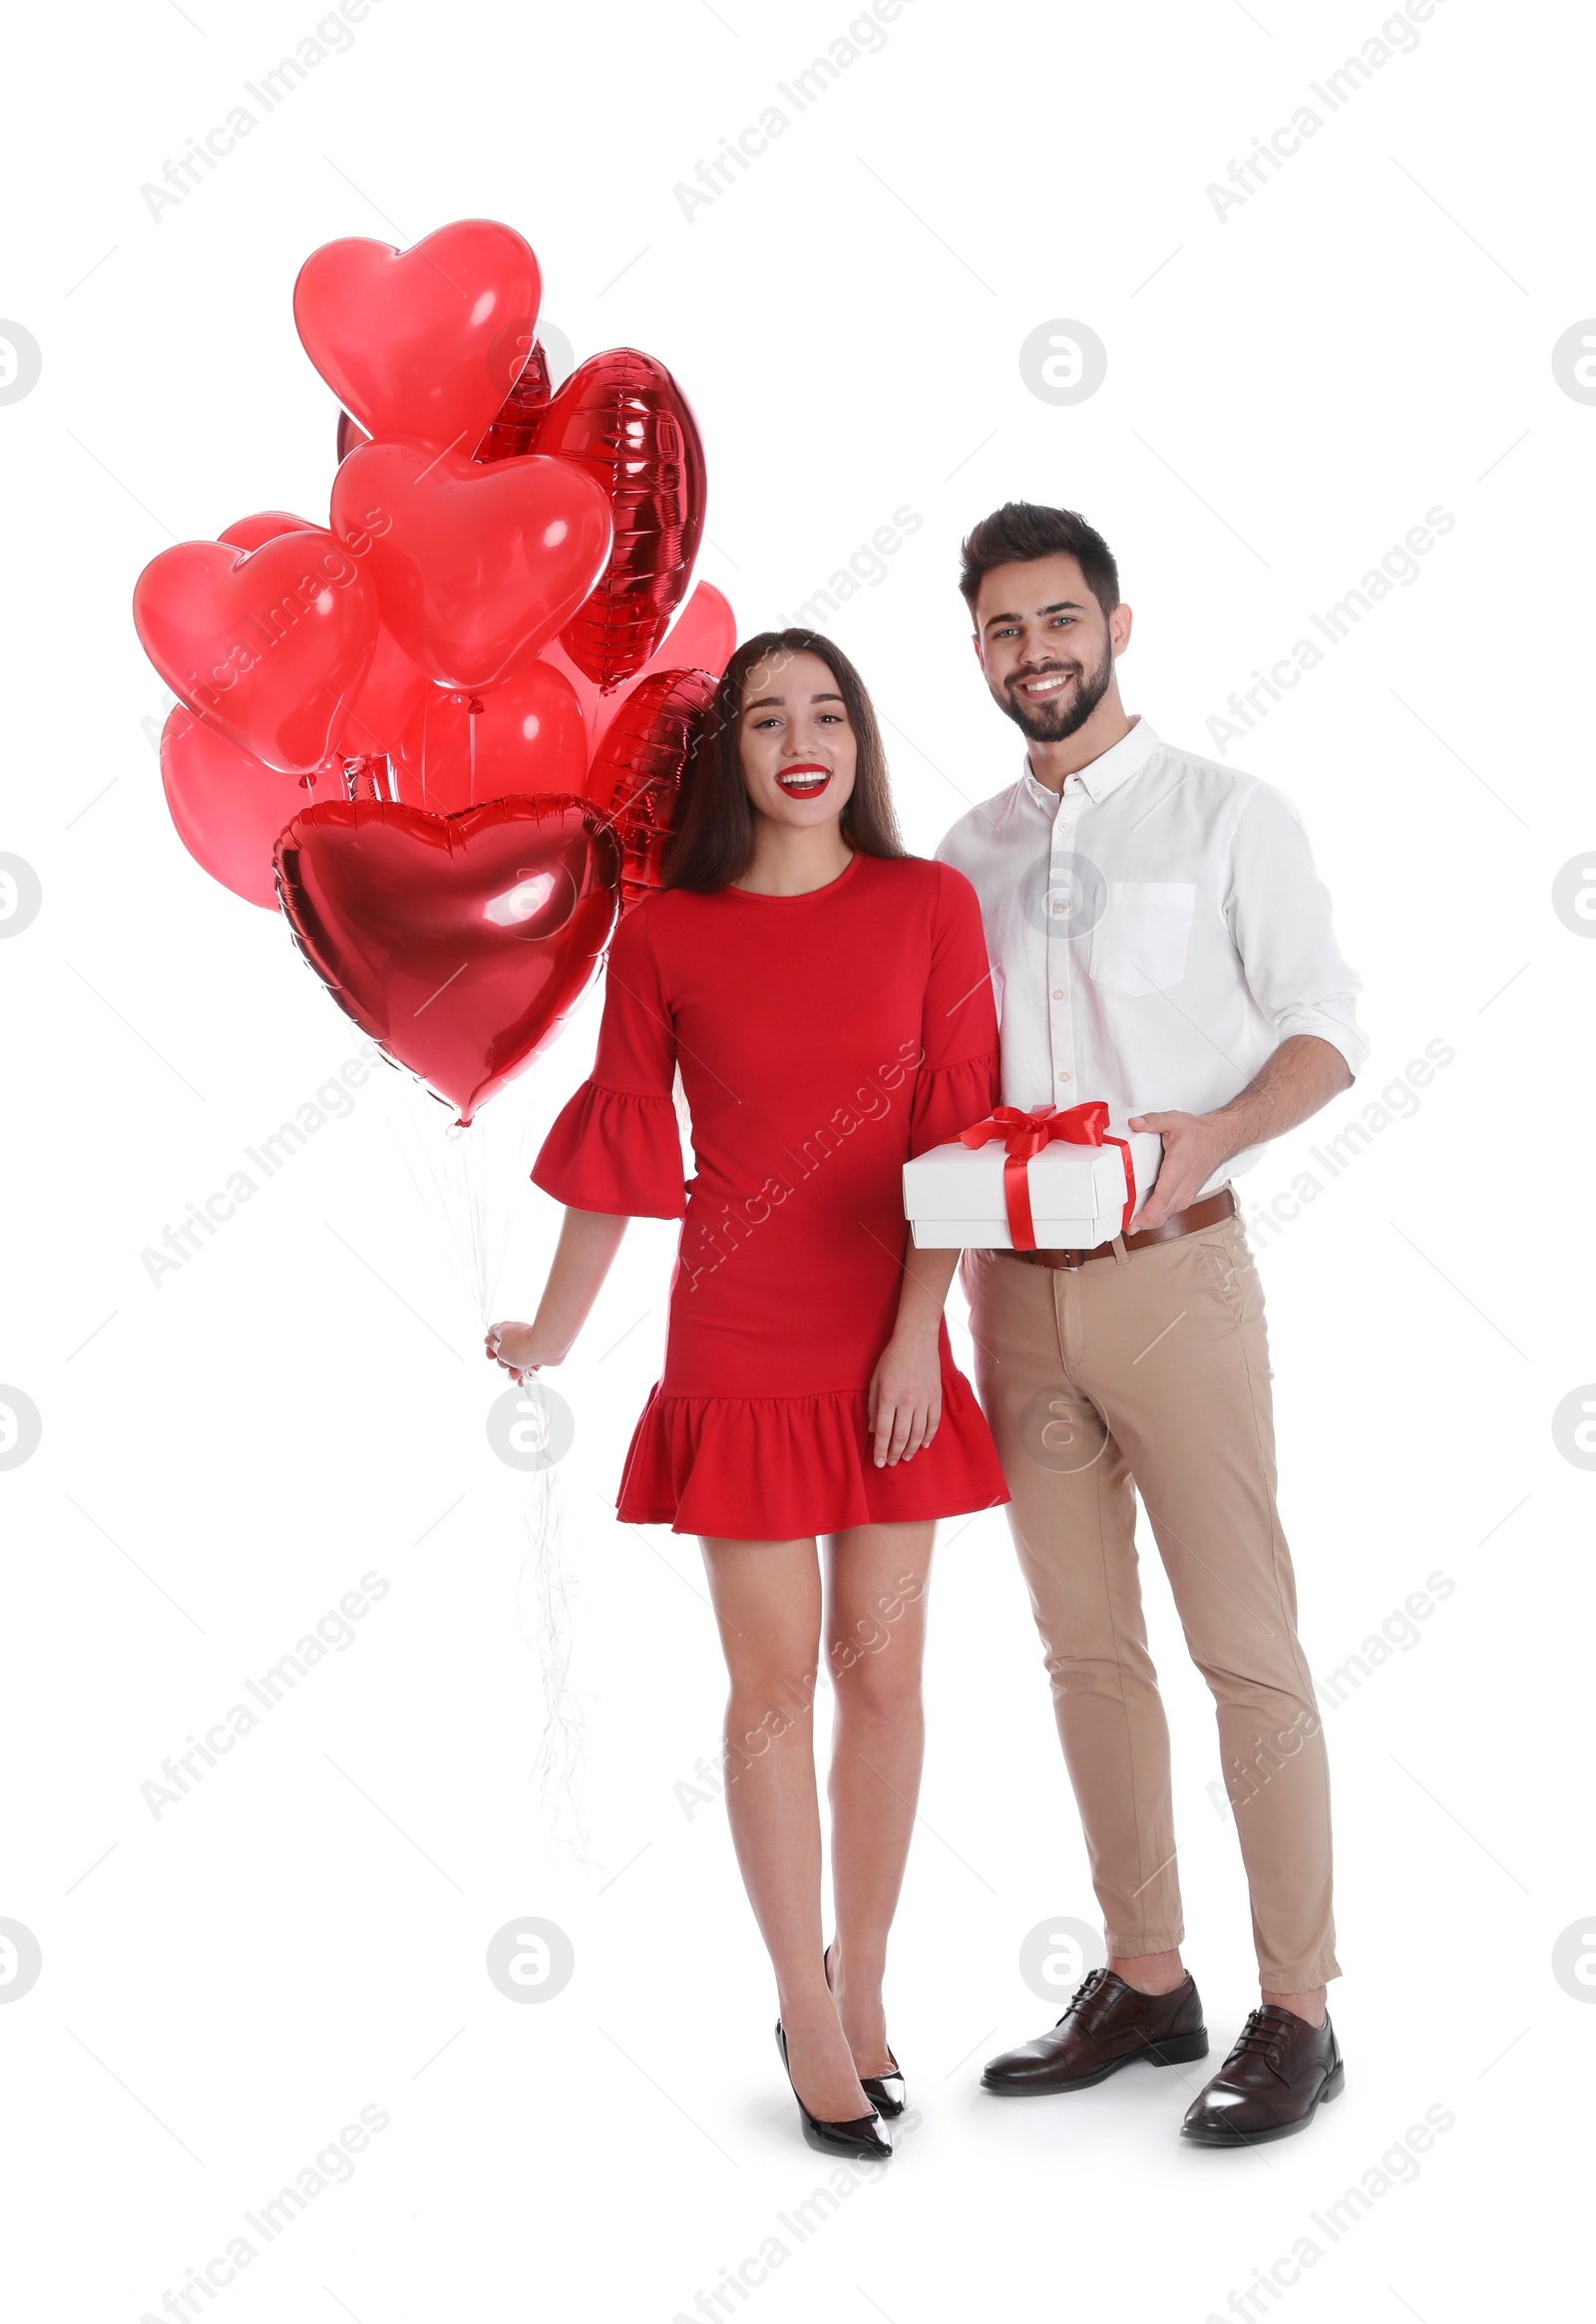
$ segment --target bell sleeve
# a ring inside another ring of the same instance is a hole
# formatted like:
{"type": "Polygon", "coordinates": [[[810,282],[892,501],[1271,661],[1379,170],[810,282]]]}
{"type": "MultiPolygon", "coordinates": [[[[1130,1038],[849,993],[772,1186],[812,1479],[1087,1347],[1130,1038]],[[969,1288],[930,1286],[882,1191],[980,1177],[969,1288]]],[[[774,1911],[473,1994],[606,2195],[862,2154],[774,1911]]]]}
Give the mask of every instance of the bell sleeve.
{"type": "Polygon", "coordinates": [[[939,861],[931,960],[923,1011],[922,1052],[911,1108],[910,1157],[957,1139],[964,1129],[988,1116],[1000,1097],[998,1037],[992,976],[978,896],[970,881],[951,866],[939,861]]]}
{"type": "Polygon", "coordinates": [[[620,922],[610,946],[605,974],[604,1003],[593,1073],[558,1115],[532,1167],[532,1181],[567,1207],[611,1215],[680,1218],[686,1210],[681,1139],[672,1094],[676,1057],[675,1030],[648,931],[645,904],[633,908],[620,922]]]}

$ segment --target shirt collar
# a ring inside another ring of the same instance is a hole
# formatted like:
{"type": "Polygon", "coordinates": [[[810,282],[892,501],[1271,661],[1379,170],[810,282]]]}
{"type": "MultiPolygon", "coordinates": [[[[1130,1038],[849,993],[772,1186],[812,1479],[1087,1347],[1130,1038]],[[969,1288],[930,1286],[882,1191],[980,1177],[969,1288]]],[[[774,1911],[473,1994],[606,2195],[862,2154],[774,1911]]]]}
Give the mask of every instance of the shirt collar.
{"type": "MultiPolygon", "coordinates": [[[[1145,716],[1138,714],[1126,735],[1082,769],[1066,778],[1062,795],[1087,795],[1097,804],[1140,770],[1161,745],[1145,716]]],[[[1059,796],[1037,781],[1031,772],[1027,755],[1022,768],[1022,788],[1034,803],[1050,815],[1056,811],[1059,796]]]]}

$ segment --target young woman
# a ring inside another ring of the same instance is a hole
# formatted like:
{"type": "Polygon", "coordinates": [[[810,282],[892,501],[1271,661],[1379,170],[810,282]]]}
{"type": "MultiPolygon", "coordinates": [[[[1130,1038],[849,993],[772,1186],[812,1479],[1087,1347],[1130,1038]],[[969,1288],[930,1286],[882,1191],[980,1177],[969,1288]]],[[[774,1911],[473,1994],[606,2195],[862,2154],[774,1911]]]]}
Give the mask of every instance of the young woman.
{"type": "Polygon", "coordinates": [[[991,1112],[999,1092],[994,998],[975,890],[953,869],[904,854],[895,826],[882,744],[870,701],[851,662],[823,637],[793,629],[756,636],[733,654],[686,785],[681,821],[662,862],[663,890],[632,909],[612,940],[595,1072],[557,1119],[531,1175],[569,1208],[536,1321],[492,1326],[487,1351],[518,1378],[566,1356],[601,1286],[630,1215],[682,1217],[663,1370],[632,1435],[617,1505],[619,1520],[698,1534],[731,1681],[726,1724],[727,1807],[740,1869],[776,1973],[778,2037],[810,2143],[857,2156],[891,2153],[879,2121],[904,2109],[881,2000],[885,1955],[911,1834],[924,1747],[919,1679],[934,1520],[1009,1499],[975,1393],[953,1363],[942,1310],[958,1253],[914,1250],[902,1212],[901,1165],[991,1112]],[[830,1787],[835,1937],[821,1950],[821,1844],[810,1719],[823,1649],[836,1700],[830,1787]],[[686,1189],[672,1083],[678,1069],[691,1117],[696,1174],[686,1189]]]}

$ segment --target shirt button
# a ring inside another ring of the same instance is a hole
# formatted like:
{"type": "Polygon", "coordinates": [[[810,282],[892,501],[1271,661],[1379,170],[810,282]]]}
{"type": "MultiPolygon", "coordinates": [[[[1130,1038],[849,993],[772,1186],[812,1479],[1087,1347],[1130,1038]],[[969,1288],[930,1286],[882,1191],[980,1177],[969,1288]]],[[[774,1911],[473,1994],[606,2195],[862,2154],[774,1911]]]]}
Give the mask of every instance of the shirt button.
{"type": "Polygon", "coordinates": [[[1060,829],[1064,832],[1070,831],[1072,827],[1070,823],[1066,822],[1061,824],[1060,829]]]}
{"type": "Polygon", "coordinates": [[[1067,1070],[1061,1070],[1057,1077],[1060,1083],[1068,1083],[1071,1077],[1067,1070]]]}
{"type": "Polygon", "coordinates": [[[1064,988],[1053,988],[1051,997],[1055,1000],[1059,1000],[1065,997],[1064,988]]]}
{"type": "Polygon", "coordinates": [[[1068,908],[1066,904],[1055,901],[1050,908],[1053,916],[1066,916],[1068,908]]]}

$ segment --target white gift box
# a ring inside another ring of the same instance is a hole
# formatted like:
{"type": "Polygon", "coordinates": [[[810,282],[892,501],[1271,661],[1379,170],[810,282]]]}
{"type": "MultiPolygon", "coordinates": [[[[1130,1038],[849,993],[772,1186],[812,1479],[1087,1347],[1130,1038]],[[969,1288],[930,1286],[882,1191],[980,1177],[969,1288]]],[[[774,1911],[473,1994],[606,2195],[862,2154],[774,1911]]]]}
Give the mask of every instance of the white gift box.
{"type": "MultiPolygon", "coordinates": [[[[1013,1249],[1004,1196],[1005,1151],[1001,1138],[995,1138],[977,1149],[958,1142],[941,1145],[905,1164],[903,1174],[905,1209],[917,1248],[1013,1249]]],[[[1122,1231],[1126,1193],[1124,1156],[1118,1146],[1089,1147],[1054,1140],[1028,1160],[1027,1175],[1036,1249],[1083,1250],[1109,1241],[1122,1231]]],[[[1129,1145],[1138,1205],[1152,1185],[1161,1159],[1162,1141],[1155,1133],[1130,1133],[1118,1124],[1110,1128],[1129,1145]]]]}

